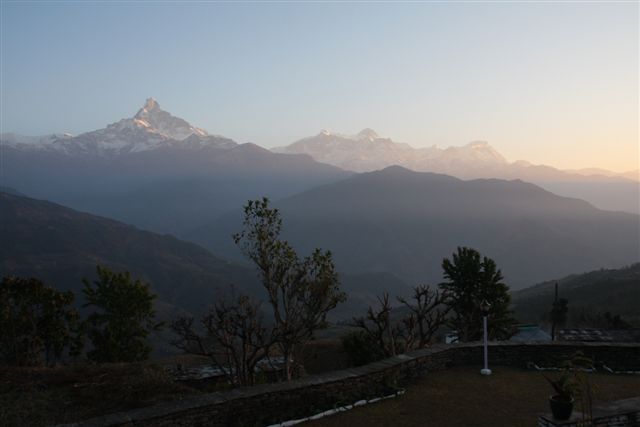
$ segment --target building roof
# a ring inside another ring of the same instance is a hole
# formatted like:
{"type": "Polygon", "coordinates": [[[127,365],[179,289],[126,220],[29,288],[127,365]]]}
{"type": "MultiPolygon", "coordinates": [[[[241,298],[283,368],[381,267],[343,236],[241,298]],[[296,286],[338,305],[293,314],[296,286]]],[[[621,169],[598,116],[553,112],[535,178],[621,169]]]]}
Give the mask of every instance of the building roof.
{"type": "Polygon", "coordinates": [[[603,342],[640,342],[640,330],[613,330],[581,328],[574,329],[560,329],[557,334],[557,339],[561,341],[603,342]]]}
{"type": "Polygon", "coordinates": [[[510,341],[520,342],[543,341],[551,341],[551,335],[545,331],[541,329],[538,325],[525,325],[521,326],[518,326],[518,332],[510,338],[510,341]]]}

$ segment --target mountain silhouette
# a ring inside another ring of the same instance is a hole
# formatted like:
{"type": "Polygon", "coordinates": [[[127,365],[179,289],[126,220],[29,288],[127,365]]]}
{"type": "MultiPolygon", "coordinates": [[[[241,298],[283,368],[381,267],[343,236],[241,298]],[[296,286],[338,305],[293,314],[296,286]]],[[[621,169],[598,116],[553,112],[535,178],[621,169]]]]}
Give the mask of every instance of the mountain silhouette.
{"type": "MultiPolygon", "coordinates": [[[[415,172],[396,166],[383,170],[354,176],[333,184],[322,186],[276,202],[284,220],[283,236],[305,252],[316,246],[332,250],[339,268],[346,272],[391,272],[411,284],[427,282],[436,283],[442,280],[441,261],[455,251],[457,246],[471,246],[495,260],[512,287],[519,288],[548,279],[586,270],[635,262],[640,259],[639,243],[640,219],[639,215],[599,210],[583,200],[560,197],[534,185],[517,180],[482,179],[466,181],[444,175],[415,172]]],[[[240,213],[231,213],[191,233],[191,238],[215,251],[232,257],[237,255],[237,251],[220,237],[239,227],[240,213]]]]}

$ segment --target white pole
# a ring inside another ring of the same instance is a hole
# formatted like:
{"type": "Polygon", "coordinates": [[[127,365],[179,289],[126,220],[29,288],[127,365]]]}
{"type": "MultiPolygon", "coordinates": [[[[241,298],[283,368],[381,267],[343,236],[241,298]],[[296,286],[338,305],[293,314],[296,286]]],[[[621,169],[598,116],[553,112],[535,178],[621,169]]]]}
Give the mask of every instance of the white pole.
{"type": "Polygon", "coordinates": [[[487,321],[487,317],[485,314],[483,317],[484,342],[484,367],[481,371],[482,376],[483,375],[489,375],[493,372],[488,368],[488,340],[487,321]]]}

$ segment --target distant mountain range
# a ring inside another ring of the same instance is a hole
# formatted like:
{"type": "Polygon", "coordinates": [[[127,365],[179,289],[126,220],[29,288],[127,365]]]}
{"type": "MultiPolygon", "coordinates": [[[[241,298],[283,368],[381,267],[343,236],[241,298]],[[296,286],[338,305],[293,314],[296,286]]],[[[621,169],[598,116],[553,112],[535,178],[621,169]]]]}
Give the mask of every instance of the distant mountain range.
{"type": "MultiPolygon", "coordinates": [[[[490,179],[465,181],[445,175],[415,172],[396,166],[379,171],[357,175],[339,182],[319,187],[274,203],[284,217],[284,236],[304,252],[316,246],[331,249],[341,270],[347,272],[391,272],[410,284],[441,282],[442,278],[441,262],[460,246],[472,246],[495,260],[503,271],[509,285],[516,289],[554,277],[601,267],[608,268],[640,260],[640,216],[632,214],[602,211],[583,201],[558,196],[527,182],[490,179]]],[[[229,257],[238,256],[235,248],[221,237],[238,228],[240,216],[238,212],[223,217],[208,226],[195,230],[190,237],[216,252],[229,257]]]]}
{"type": "Polygon", "coordinates": [[[306,154],[321,162],[338,166],[343,169],[359,172],[369,172],[383,169],[389,166],[398,165],[414,170],[439,172],[452,171],[473,175],[478,167],[485,169],[492,165],[500,165],[507,164],[506,159],[486,142],[479,141],[470,143],[462,147],[453,147],[442,149],[435,146],[424,148],[414,148],[407,144],[395,142],[388,138],[379,137],[376,132],[371,129],[365,129],[355,135],[351,136],[333,133],[326,130],[321,131],[318,135],[305,138],[285,147],[275,148],[271,151],[292,154],[306,154]]]}
{"type": "Polygon", "coordinates": [[[564,198],[519,180],[509,181],[497,178],[530,180],[547,189],[557,187],[562,195],[573,194],[601,206],[630,211],[638,210],[638,183],[618,176],[588,175],[593,170],[569,172],[520,162],[510,163],[486,142],[474,142],[462,147],[416,149],[379,136],[369,128],[352,137],[325,132],[273,152],[250,143],[239,144],[228,138],[212,135],[161,109],[157,102],[150,98],[136,114],[100,129],[75,136],[62,134],[31,138],[13,134],[2,134],[2,186],[34,198],[48,200],[74,209],[108,217],[150,231],[171,234],[203,244],[223,256],[238,257],[228,236],[239,229],[240,209],[247,200],[267,196],[282,208],[288,237],[305,253],[317,246],[335,251],[340,271],[352,277],[361,274],[381,274],[395,277],[390,282],[412,285],[426,281],[436,283],[441,280],[440,262],[460,245],[470,245],[495,258],[515,288],[580,271],[637,262],[640,219],[637,215],[601,211],[584,201],[564,198]],[[411,170],[432,169],[468,179],[478,176],[489,178],[464,181],[448,176],[411,170]],[[340,167],[357,171],[377,170],[360,174],[340,167]],[[405,164],[383,169],[388,164],[405,164]]]}
{"type": "Polygon", "coordinates": [[[379,136],[370,128],[351,136],[327,131],[269,151],[254,144],[239,144],[226,137],[213,135],[161,109],[157,101],[150,97],[133,117],[122,119],[103,128],[76,136],[59,134],[31,137],[8,133],[0,134],[5,170],[2,185],[12,186],[27,194],[52,200],[80,209],[116,218],[151,230],[181,234],[194,222],[201,224],[213,216],[217,216],[248,198],[263,195],[279,198],[347,177],[352,172],[369,172],[397,165],[416,171],[440,173],[464,179],[488,178],[519,179],[536,184],[559,195],[584,199],[602,209],[640,213],[640,170],[618,173],[596,168],[561,170],[546,165],[535,165],[523,160],[509,162],[487,142],[477,141],[458,147],[440,148],[436,146],[417,148],[379,136]],[[185,216],[173,206],[188,204],[191,214],[185,216]],[[159,193],[169,196],[169,203],[158,197],[159,193]],[[137,204],[142,199],[153,211],[137,204]]]}
{"type": "Polygon", "coordinates": [[[547,281],[512,294],[516,315],[522,321],[539,323],[550,310],[554,297],[555,283],[558,283],[559,297],[569,300],[569,319],[574,321],[582,313],[602,314],[608,311],[612,316],[619,315],[623,320],[634,323],[636,327],[640,327],[640,263],[636,263],[626,267],[615,269],[600,269],[582,274],[573,274],[558,280],[547,281]]]}
{"type": "Polygon", "coordinates": [[[243,204],[247,199],[265,196],[280,198],[323,184],[336,181],[352,174],[332,166],[319,163],[305,155],[275,154],[252,143],[240,144],[220,136],[212,136],[161,109],[155,100],[149,99],[134,117],[121,120],[102,129],[75,136],[65,135],[31,138],[8,134],[2,134],[3,172],[1,185],[12,187],[30,196],[54,201],[76,209],[110,217],[150,230],[179,235],[243,204]]]}
{"type": "Polygon", "coordinates": [[[318,161],[356,172],[370,172],[394,165],[402,166],[415,171],[441,173],[464,179],[488,178],[519,179],[536,184],[557,194],[584,199],[603,209],[640,213],[640,174],[638,170],[619,173],[594,168],[566,171],[543,165],[535,165],[523,160],[510,163],[496,150],[486,142],[478,141],[459,147],[451,147],[444,149],[433,146],[425,148],[414,148],[407,144],[380,137],[372,129],[365,129],[352,137],[323,130],[315,136],[305,138],[286,146],[273,149],[275,153],[306,154],[318,161]]]}
{"type": "Polygon", "coordinates": [[[581,169],[564,170],[565,172],[578,174],[586,176],[592,176],[597,175],[611,177],[620,177],[640,182],[640,169],[633,170],[621,173],[611,171],[599,168],[585,168],[581,169]]]}

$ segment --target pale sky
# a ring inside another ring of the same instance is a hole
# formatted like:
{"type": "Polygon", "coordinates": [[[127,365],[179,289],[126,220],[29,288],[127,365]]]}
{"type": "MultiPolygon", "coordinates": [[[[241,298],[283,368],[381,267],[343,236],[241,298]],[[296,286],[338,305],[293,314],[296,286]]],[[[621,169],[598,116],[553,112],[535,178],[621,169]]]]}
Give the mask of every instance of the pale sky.
{"type": "Polygon", "coordinates": [[[563,168],[600,167],[621,171],[639,168],[639,60],[639,7],[637,2],[466,2],[302,3],[110,2],[1,2],[1,131],[34,135],[55,132],[82,133],[134,114],[147,97],[155,97],[163,108],[215,134],[268,147],[284,145],[326,129],[349,134],[370,126],[383,136],[418,147],[461,145],[474,140],[486,140],[511,161],[521,159],[563,168]]]}

